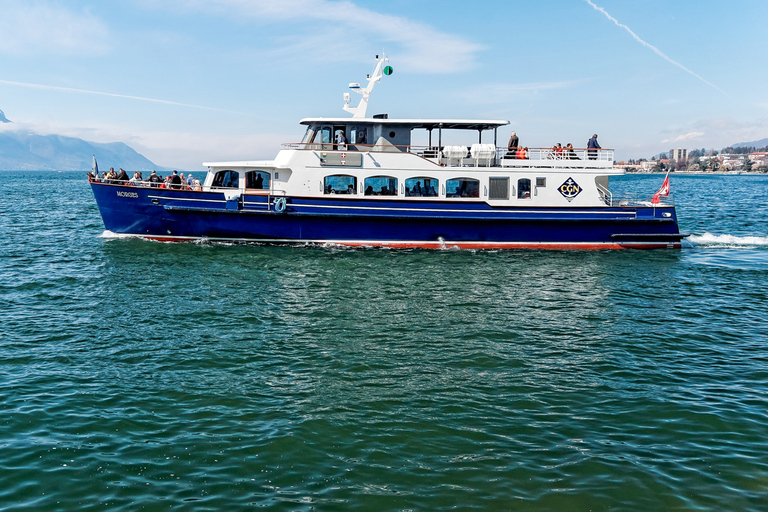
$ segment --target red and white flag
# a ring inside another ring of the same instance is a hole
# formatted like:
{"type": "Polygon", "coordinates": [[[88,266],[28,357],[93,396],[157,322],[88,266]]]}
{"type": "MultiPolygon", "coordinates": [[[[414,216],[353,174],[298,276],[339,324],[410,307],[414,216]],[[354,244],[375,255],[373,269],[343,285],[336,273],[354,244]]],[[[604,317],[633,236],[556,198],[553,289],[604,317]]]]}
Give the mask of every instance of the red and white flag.
{"type": "Polygon", "coordinates": [[[654,195],[652,199],[652,204],[656,204],[660,203],[660,196],[668,196],[670,191],[669,172],[667,172],[665,179],[661,187],[654,195]]]}

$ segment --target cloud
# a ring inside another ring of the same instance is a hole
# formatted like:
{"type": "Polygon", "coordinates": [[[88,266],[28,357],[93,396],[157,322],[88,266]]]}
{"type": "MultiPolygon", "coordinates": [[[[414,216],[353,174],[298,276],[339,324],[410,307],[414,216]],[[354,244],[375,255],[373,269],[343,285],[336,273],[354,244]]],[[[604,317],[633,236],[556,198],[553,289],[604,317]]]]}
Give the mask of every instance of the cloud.
{"type": "MultiPolygon", "coordinates": [[[[146,2],[147,7],[192,11],[204,11],[215,15],[250,20],[258,23],[293,22],[298,24],[308,22],[318,23],[313,30],[300,30],[300,38],[286,48],[301,52],[304,56],[316,54],[326,60],[356,52],[349,47],[359,41],[366,45],[375,42],[390,55],[397,54],[398,64],[405,70],[427,73],[454,73],[456,68],[471,68],[475,66],[476,54],[485,48],[481,45],[467,40],[458,35],[442,32],[428,25],[397,16],[382,14],[356,5],[349,1],[321,0],[169,0],[157,6],[146,2]],[[323,44],[317,44],[319,38],[323,44]]],[[[288,27],[285,32],[287,36],[293,35],[288,27]]]]}
{"type": "Polygon", "coordinates": [[[690,141],[703,138],[705,134],[704,132],[695,131],[668,138],[661,141],[663,144],[683,142],[690,141]]]}
{"type": "Polygon", "coordinates": [[[56,5],[49,5],[37,1],[3,0],[0,18],[0,54],[17,55],[23,56],[36,54],[81,55],[103,54],[108,50],[104,42],[108,39],[108,29],[99,19],[87,12],[78,13],[56,5]]]}
{"type": "Polygon", "coordinates": [[[55,91],[68,92],[86,94],[106,96],[148,102],[177,106],[239,114],[242,113],[217,108],[177,102],[166,100],[144,97],[104,92],[74,88],[12,81],[4,80],[0,79],[0,84],[3,84],[33,89],[55,91]]]}
{"type": "Polygon", "coordinates": [[[678,67],[687,73],[691,75],[713,88],[724,94],[726,93],[715,85],[689,69],[669,57],[654,46],[642,39],[629,28],[628,26],[621,23],[609,14],[602,8],[593,3],[591,0],[585,0],[585,2],[604,15],[616,25],[626,31],[639,43],[648,48],[668,62],[678,67]]]}

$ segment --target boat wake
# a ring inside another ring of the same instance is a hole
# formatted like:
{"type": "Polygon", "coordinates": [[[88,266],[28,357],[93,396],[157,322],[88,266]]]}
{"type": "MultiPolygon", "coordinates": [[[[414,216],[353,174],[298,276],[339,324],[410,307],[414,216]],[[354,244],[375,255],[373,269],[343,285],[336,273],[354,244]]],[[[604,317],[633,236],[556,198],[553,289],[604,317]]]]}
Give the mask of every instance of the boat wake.
{"type": "Polygon", "coordinates": [[[710,247],[733,248],[758,248],[763,247],[768,248],[768,237],[762,236],[737,236],[725,234],[721,235],[715,235],[707,232],[701,235],[691,235],[687,240],[696,247],[710,247]]]}
{"type": "Polygon", "coordinates": [[[126,234],[116,233],[109,230],[105,230],[98,238],[111,239],[124,239],[135,238],[135,235],[130,234],[126,234]]]}

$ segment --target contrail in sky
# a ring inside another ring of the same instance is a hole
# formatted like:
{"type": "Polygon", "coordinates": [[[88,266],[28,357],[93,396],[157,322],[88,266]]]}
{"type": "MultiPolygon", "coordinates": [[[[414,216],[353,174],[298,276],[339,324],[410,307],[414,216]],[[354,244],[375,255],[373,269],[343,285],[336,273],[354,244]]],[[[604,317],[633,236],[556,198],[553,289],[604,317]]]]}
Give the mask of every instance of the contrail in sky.
{"type": "Polygon", "coordinates": [[[242,112],[237,112],[216,108],[176,102],[165,100],[135,96],[112,93],[72,88],[65,87],[44,85],[10,81],[0,79],[0,84],[12,85],[17,86],[35,89],[46,90],[50,90],[88,94],[136,100],[178,106],[231,113],[242,114],[242,112]]]}
{"type": "Polygon", "coordinates": [[[680,68],[691,75],[722,93],[726,94],[723,90],[669,57],[659,50],[659,49],[643,40],[628,27],[620,22],[609,14],[602,8],[593,3],[591,0],[584,0],[596,10],[600,12],[619,27],[625,30],[637,41],[644,46],[650,49],[655,53],[670,63],[680,68]]]}

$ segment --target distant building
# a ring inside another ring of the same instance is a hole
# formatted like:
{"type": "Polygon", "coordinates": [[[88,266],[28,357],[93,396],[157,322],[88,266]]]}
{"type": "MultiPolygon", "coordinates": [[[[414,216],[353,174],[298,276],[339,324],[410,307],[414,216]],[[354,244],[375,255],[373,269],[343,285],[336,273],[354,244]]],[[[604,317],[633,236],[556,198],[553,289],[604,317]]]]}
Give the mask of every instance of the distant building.
{"type": "Polygon", "coordinates": [[[669,159],[677,161],[687,161],[687,149],[672,149],[669,153],[669,159]]]}
{"type": "Polygon", "coordinates": [[[722,161],[721,165],[725,168],[732,169],[737,169],[743,167],[744,163],[747,159],[747,156],[743,154],[721,154],[722,161]]]}
{"type": "Polygon", "coordinates": [[[768,167],[768,152],[753,152],[748,155],[749,160],[753,162],[756,167],[768,167]]]}

